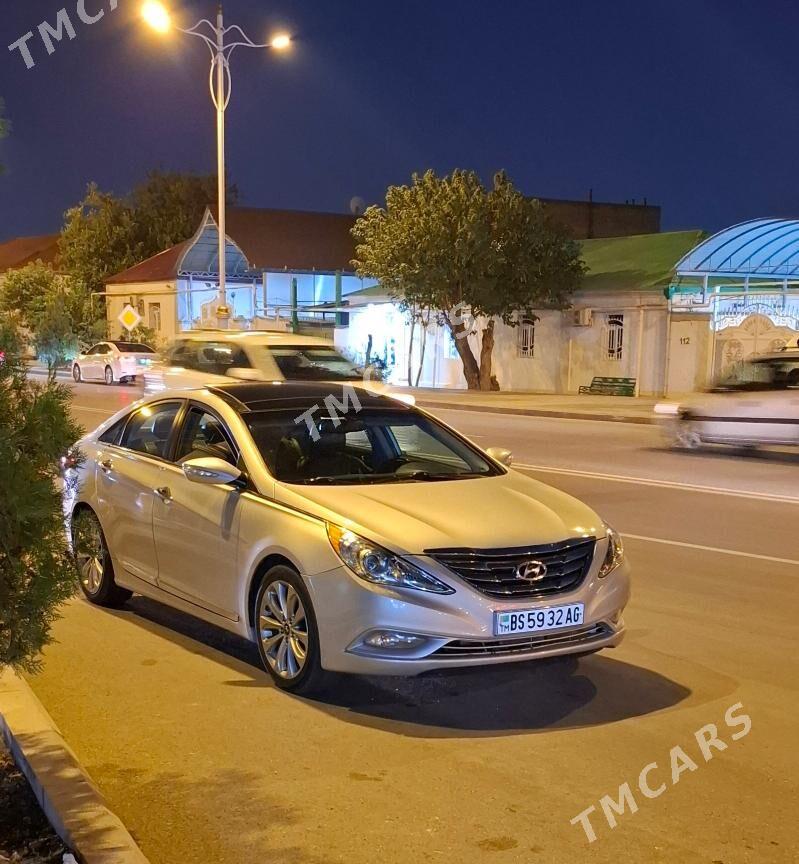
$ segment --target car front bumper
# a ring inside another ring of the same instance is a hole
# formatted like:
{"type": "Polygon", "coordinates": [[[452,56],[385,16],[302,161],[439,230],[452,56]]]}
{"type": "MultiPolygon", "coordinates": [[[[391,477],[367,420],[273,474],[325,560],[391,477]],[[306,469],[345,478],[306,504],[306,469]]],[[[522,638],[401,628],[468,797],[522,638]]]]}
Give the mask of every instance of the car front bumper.
{"type": "Polygon", "coordinates": [[[603,580],[596,576],[596,564],[577,590],[539,600],[530,599],[508,602],[485,596],[456,579],[446,570],[419,558],[415,562],[457,589],[449,596],[409,590],[393,590],[363,582],[343,566],[306,579],[316,612],[320,635],[322,667],[331,671],[361,674],[410,676],[441,669],[488,665],[591,652],[620,644],[626,631],[622,614],[630,596],[629,566],[625,561],[603,580]],[[584,619],[578,627],[506,636],[493,635],[494,611],[540,609],[572,603],[584,603],[584,619]],[[421,646],[407,651],[400,648],[378,649],[364,646],[363,638],[377,629],[427,637],[421,646]]]}

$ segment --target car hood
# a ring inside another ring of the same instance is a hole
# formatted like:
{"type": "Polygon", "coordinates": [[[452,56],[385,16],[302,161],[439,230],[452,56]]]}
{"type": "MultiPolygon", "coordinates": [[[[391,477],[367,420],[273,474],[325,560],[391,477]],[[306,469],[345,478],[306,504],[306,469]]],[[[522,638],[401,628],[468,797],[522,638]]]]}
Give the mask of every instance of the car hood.
{"type": "Polygon", "coordinates": [[[419,555],[427,549],[454,547],[497,548],[549,544],[580,536],[603,536],[604,528],[601,519],[586,505],[566,494],[514,471],[501,476],[454,481],[408,482],[392,484],[321,486],[278,485],[276,492],[278,500],[362,534],[396,551],[419,555]]]}

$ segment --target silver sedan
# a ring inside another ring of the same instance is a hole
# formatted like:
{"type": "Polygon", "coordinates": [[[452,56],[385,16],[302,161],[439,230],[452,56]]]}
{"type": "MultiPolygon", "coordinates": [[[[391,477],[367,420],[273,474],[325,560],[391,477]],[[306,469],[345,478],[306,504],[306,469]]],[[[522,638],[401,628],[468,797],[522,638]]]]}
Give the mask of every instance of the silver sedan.
{"type": "Polygon", "coordinates": [[[511,469],[508,450],[484,451],[425,412],[400,401],[344,384],[246,383],[159,393],[121,411],[79,442],[66,470],[65,509],[87,599],[111,607],[125,602],[135,591],[254,640],[269,673],[281,689],[307,692],[318,687],[326,671],[413,676],[433,669],[502,663],[568,654],[583,654],[618,645],[625,633],[622,614],[630,593],[629,573],[619,536],[583,503],[511,469]]]}

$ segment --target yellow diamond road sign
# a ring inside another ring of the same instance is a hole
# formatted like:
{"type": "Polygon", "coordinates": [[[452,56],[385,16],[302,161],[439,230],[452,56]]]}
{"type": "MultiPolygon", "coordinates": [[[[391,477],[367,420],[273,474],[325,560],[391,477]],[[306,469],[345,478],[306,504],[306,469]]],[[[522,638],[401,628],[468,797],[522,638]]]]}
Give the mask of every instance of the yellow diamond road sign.
{"type": "Polygon", "coordinates": [[[129,332],[136,328],[140,323],[142,319],[141,316],[135,308],[128,303],[117,318],[120,322],[129,332]]]}

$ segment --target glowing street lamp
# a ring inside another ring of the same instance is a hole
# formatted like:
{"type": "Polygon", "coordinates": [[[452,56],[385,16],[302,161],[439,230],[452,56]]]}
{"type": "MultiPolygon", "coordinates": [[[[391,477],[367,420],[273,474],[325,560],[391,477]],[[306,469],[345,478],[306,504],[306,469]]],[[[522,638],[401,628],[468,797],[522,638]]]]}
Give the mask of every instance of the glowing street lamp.
{"type": "Polygon", "coordinates": [[[146,0],[141,9],[142,19],[159,34],[166,34],[171,29],[202,39],[210,49],[211,57],[210,88],[212,100],[217,112],[217,143],[219,263],[219,299],[216,314],[220,326],[227,326],[231,313],[226,301],[226,202],[225,179],[225,112],[231,96],[232,82],[229,59],[236,48],[241,47],[283,51],[291,47],[291,37],[284,33],[275,34],[270,42],[261,44],[253,42],[237,24],[225,27],[221,1],[218,7],[215,26],[209,19],[203,19],[190,28],[184,29],[173,24],[167,7],[157,0],[146,0]]]}

